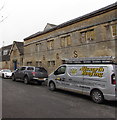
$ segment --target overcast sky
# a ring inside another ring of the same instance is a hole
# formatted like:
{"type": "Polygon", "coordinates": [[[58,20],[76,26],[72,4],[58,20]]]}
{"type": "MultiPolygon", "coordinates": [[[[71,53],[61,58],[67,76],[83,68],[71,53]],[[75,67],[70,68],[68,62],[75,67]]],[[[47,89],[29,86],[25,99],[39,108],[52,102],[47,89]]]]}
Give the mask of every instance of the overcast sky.
{"type": "Polygon", "coordinates": [[[9,45],[13,43],[13,41],[23,41],[23,39],[39,31],[43,31],[43,30],[47,23],[58,25],[65,22],[70,20],[81,16],[94,11],[101,8],[116,2],[116,0],[0,0],[0,47],[4,45],[4,46],[9,45]]]}

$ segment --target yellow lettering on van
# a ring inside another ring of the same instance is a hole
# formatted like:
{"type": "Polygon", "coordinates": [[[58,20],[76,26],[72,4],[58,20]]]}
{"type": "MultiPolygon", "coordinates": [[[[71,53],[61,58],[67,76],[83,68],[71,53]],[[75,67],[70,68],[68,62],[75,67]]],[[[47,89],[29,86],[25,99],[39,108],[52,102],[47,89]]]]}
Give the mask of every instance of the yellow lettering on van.
{"type": "Polygon", "coordinates": [[[87,75],[91,77],[94,76],[103,77],[104,68],[103,67],[95,68],[89,68],[85,66],[84,65],[81,69],[80,67],[80,71],[82,71],[82,75],[87,75]]]}

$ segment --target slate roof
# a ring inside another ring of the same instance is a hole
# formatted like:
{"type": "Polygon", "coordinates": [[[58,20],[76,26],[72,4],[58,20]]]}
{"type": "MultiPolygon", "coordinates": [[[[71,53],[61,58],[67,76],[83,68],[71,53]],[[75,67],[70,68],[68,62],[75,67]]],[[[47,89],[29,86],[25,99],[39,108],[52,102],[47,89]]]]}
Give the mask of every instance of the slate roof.
{"type": "Polygon", "coordinates": [[[9,46],[5,46],[1,48],[2,54],[2,61],[9,61],[10,59],[10,57],[9,53],[12,46],[13,45],[7,45],[9,46]],[[3,51],[5,50],[8,50],[8,53],[5,55],[3,55],[3,51]]]}
{"type": "Polygon", "coordinates": [[[24,53],[24,44],[25,43],[21,42],[14,41],[14,42],[16,45],[19,51],[20,55],[23,55],[24,53]]]}
{"type": "Polygon", "coordinates": [[[40,32],[38,32],[24,39],[24,41],[26,41],[33,38],[38,36],[41,35],[45,34],[49,32],[51,32],[58,29],[68,26],[73,24],[84,20],[92,17],[97,16],[101,14],[105,13],[111,10],[117,9],[117,2],[114,3],[110,5],[100,9],[92,12],[88,14],[82,16],[71,20],[61,24],[57,26],[54,26],[50,29],[40,32]]]}
{"type": "Polygon", "coordinates": [[[58,26],[53,24],[47,23],[46,27],[45,25],[44,31],[48,30],[56,26],[58,26]]]}

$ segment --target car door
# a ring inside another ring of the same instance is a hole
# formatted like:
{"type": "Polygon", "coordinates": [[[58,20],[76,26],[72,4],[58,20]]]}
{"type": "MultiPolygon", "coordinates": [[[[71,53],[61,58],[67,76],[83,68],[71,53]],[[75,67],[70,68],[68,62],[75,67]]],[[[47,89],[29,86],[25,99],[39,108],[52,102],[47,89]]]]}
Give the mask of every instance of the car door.
{"type": "Polygon", "coordinates": [[[21,79],[22,80],[24,73],[24,69],[25,71],[26,67],[22,67],[18,69],[17,69],[15,73],[16,80],[17,79],[21,79]]]}
{"type": "Polygon", "coordinates": [[[65,86],[65,80],[67,79],[66,70],[66,66],[62,66],[60,67],[54,72],[55,78],[56,83],[57,87],[61,88],[65,88],[66,84],[65,86]]]}

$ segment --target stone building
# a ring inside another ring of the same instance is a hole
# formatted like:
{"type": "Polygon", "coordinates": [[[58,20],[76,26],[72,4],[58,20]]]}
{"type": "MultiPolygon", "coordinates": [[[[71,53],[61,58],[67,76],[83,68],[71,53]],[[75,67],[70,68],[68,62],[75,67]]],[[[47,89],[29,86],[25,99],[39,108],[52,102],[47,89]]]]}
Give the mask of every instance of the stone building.
{"type": "MultiPolygon", "coordinates": [[[[62,63],[65,59],[70,58],[86,57],[101,56],[114,56],[115,58],[115,43],[117,35],[117,19],[116,15],[117,11],[117,3],[115,3],[90,13],[74,19],[66,22],[62,24],[56,26],[46,27],[44,28],[49,28],[41,32],[38,32],[24,39],[24,65],[28,65],[41,66],[45,67],[48,71],[49,73],[51,72],[62,63]]],[[[47,24],[50,25],[52,24],[47,24]]]]}
{"type": "Polygon", "coordinates": [[[24,49],[24,44],[25,43],[21,42],[14,41],[11,48],[9,53],[10,57],[10,69],[13,70],[14,70],[23,65],[24,49]]]}
{"type": "Polygon", "coordinates": [[[0,69],[9,69],[10,67],[10,57],[9,53],[12,45],[7,45],[9,46],[5,46],[1,48],[0,49],[0,69]]]}

